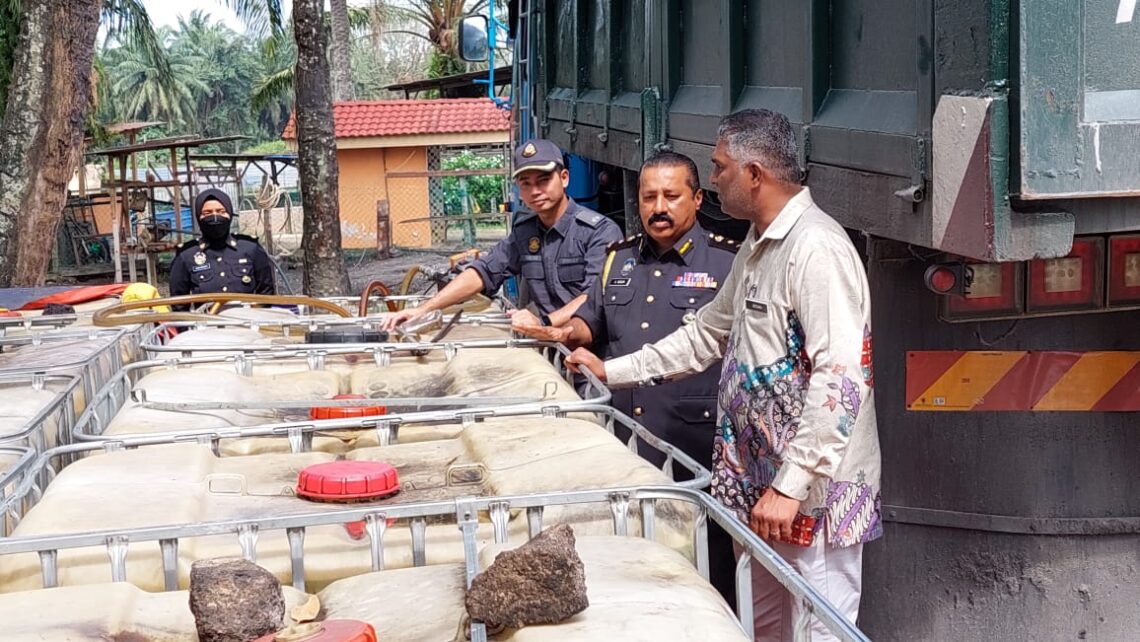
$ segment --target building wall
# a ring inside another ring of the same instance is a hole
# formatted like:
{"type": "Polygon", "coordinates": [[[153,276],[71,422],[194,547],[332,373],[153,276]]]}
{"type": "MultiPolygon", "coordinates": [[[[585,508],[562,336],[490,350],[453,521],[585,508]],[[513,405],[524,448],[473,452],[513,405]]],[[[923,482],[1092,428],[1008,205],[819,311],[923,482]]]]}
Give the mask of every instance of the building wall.
{"type": "Polygon", "coordinates": [[[342,233],[342,246],[346,249],[375,248],[376,242],[377,202],[386,198],[389,202],[392,243],[404,247],[429,247],[431,243],[429,222],[409,221],[429,216],[428,179],[423,177],[407,178],[389,178],[388,172],[422,172],[427,170],[427,149],[423,147],[396,147],[398,148],[370,149],[362,148],[338,149],[341,229],[342,233]]]}
{"type": "Polygon", "coordinates": [[[424,147],[395,147],[385,149],[386,165],[385,180],[391,215],[392,244],[404,247],[426,248],[433,244],[430,223],[424,219],[430,216],[429,178],[423,177],[392,177],[391,173],[422,172],[428,170],[428,149],[424,147]]]}
{"type": "Polygon", "coordinates": [[[384,152],[378,149],[338,149],[340,216],[343,248],[348,249],[374,248],[376,244],[376,221],[377,201],[386,198],[384,179],[384,152]]]}

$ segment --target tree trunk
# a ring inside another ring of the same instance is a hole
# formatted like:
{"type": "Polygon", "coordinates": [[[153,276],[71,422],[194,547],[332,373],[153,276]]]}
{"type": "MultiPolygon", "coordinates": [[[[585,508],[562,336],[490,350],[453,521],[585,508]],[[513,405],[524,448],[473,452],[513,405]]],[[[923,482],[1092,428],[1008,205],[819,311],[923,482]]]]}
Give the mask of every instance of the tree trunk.
{"type": "Polygon", "coordinates": [[[36,286],[44,282],[67,195],[67,184],[79,162],[91,92],[91,75],[102,1],[98,0],[26,0],[23,6],[24,14],[4,117],[0,131],[0,285],[36,286]]]}
{"type": "Polygon", "coordinates": [[[326,32],[323,27],[323,0],[295,0],[293,4],[294,33],[297,50],[295,77],[296,122],[298,151],[298,167],[304,212],[302,244],[304,259],[304,291],[311,296],[327,296],[348,294],[349,281],[341,251],[341,235],[339,211],[338,167],[335,143],[326,32]]]}
{"type": "Polygon", "coordinates": [[[333,91],[333,101],[340,102],[354,100],[355,95],[351,72],[351,60],[352,36],[349,18],[347,0],[330,0],[330,8],[332,32],[332,39],[330,44],[331,62],[331,76],[333,91]]]}

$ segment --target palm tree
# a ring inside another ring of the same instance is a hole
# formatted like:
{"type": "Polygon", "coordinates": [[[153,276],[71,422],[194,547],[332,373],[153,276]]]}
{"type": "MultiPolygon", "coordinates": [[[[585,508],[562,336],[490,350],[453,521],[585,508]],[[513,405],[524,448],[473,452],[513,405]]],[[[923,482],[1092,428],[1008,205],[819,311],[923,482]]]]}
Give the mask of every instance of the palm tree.
{"type": "MultiPolygon", "coordinates": [[[[174,129],[189,129],[197,126],[198,114],[197,98],[202,93],[209,92],[210,88],[201,75],[203,60],[187,52],[172,51],[157,60],[150,50],[131,47],[119,47],[109,57],[108,77],[112,79],[110,90],[119,104],[119,114],[127,118],[165,121],[174,129]],[[162,70],[162,60],[168,70],[162,70]]],[[[163,28],[160,33],[164,40],[174,40],[170,28],[163,28]]]]}
{"type": "Polygon", "coordinates": [[[79,154],[92,97],[92,78],[96,40],[101,20],[111,34],[156,52],[161,49],[141,0],[3,0],[0,17],[0,62],[10,74],[0,77],[0,94],[3,98],[3,122],[0,128],[0,284],[38,285],[44,282],[56,231],[65,204],[67,183],[80,159],[79,154]]]}
{"type": "Polygon", "coordinates": [[[347,0],[330,0],[330,13],[332,33],[330,48],[333,100],[337,102],[353,100],[354,96],[351,68],[352,30],[347,0]]]}
{"type": "MultiPolygon", "coordinates": [[[[295,84],[295,111],[298,152],[298,172],[302,190],[303,220],[302,246],[304,266],[304,291],[313,296],[346,295],[350,286],[342,253],[339,208],[338,166],[333,125],[328,48],[328,36],[322,0],[294,0],[292,15],[294,42],[296,47],[295,84]]],[[[250,0],[227,0],[241,17],[267,16],[274,34],[280,36],[282,32],[280,0],[263,0],[264,4],[257,6],[250,0]]]]}
{"type": "Polygon", "coordinates": [[[458,54],[458,39],[456,33],[456,25],[463,16],[472,13],[476,13],[487,9],[489,0],[411,0],[404,6],[387,5],[382,0],[378,0],[375,5],[383,8],[395,16],[405,18],[422,27],[422,31],[397,30],[391,33],[403,33],[426,39],[434,49],[427,76],[434,78],[460,73],[464,70],[464,65],[458,54]]]}

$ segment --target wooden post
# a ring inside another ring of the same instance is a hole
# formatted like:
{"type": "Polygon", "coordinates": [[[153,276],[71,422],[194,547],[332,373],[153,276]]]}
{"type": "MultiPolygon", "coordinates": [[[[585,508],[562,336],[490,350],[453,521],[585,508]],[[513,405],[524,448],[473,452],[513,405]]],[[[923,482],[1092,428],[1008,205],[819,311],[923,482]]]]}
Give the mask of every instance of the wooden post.
{"type": "Polygon", "coordinates": [[[377,201],[377,259],[387,259],[391,258],[390,248],[391,242],[389,201],[385,199],[377,201]]]}
{"type": "Polygon", "coordinates": [[[112,258],[116,283],[123,283],[121,235],[122,217],[117,201],[119,185],[116,185],[114,155],[108,155],[108,175],[111,185],[110,194],[112,222],[112,258]]]}
{"type": "MultiPolygon", "coordinates": [[[[121,208],[123,220],[129,224],[130,219],[129,198],[129,191],[127,187],[127,160],[125,156],[120,158],[120,189],[122,190],[121,197],[122,204],[121,208]]],[[[130,246],[128,256],[129,263],[128,270],[129,278],[132,283],[137,282],[137,257],[136,250],[138,234],[136,229],[132,228],[131,233],[135,236],[136,242],[130,246]]]]}
{"type": "MultiPolygon", "coordinates": [[[[272,214],[274,202],[261,210],[263,229],[263,244],[267,253],[272,256],[274,253],[274,245],[272,223],[272,214]]],[[[272,184],[276,189],[276,171],[273,171],[273,177],[271,179],[263,173],[263,191],[267,188],[268,184],[272,184]]],[[[260,209],[261,203],[256,203],[260,209]]]]}

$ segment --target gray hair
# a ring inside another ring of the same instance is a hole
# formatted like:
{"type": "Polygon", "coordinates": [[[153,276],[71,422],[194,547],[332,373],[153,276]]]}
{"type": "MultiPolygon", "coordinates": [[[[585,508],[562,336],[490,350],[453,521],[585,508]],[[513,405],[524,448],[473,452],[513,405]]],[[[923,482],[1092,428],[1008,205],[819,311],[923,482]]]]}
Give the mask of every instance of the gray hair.
{"type": "Polygon", "coordinates": [[[798,160],[797,143],[791,123],[784,115],[765,109],[748,109],[725,116],[718,125],[717,138],[724,140],[730,156],[739,163],[757,162],[773,174],[777,179],[787,183],[799,184],[801,175],[798,160]]]}

